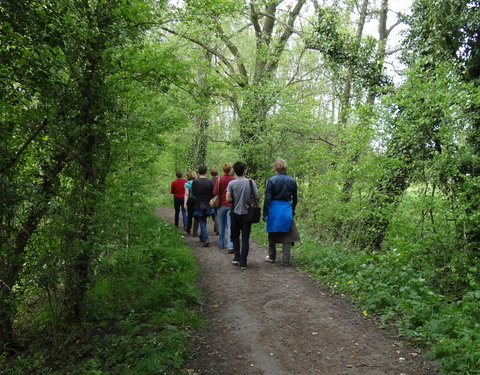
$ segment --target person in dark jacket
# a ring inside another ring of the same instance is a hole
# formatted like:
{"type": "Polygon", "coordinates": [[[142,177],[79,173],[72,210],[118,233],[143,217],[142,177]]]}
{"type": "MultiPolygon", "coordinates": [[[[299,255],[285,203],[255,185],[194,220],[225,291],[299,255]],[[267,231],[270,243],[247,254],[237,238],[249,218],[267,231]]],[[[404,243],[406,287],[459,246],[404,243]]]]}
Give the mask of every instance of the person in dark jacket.
{"type": "MultiPolygon", "coordinates": [[[[218,210],[214,209],[214,214],[212,215],[212,219],[214,223],[214,232],[218,235],[219,235],[218,224],[217,211],[218,210]]],[[[210,171],[211,178],[215,188],[215,185],[216,187],[218,176],[218,170],[214,168],[213,167],[210,171]]]]}
{"type": "Polygon", "coordinates": [[[207,228],[207,217],[214,214],[214,210],[210,207],[209,202],[213,197],[213,192],[214,186],[212,180],[206,177],[207,167],[203,166],[199,166],[198,171],[199,175],[198,178],[193,181],[192,186],[192,192],[195,201],[193,214],[198,220],[200,227],[200,240],[205,248],[209,246],[209,240],[207,228]]]}
{"type": "Polygon", "coordinates": [[[268,179],[265,195],[263,210],[263,220],[267,222],[267,229],[269,241],[267,261],[272,263],[276,261],[276,243],[282,243],[282,265],[286,266],[290,265],[290,256],[292,244],[300,240],[300,236],[294,223],[293,218],[297,204],[297,184],[294,178],[286,174],[287,170],[287,164],[284,159],[275,159],[274,166],[275,175],[268,179]]]}

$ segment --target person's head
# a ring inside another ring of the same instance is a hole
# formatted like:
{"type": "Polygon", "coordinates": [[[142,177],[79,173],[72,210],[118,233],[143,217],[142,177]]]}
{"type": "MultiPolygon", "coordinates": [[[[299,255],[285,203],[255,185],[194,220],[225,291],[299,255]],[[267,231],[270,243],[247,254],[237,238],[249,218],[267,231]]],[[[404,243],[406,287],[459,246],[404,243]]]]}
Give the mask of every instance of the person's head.
{"type": "Polygon", "coordinates": [[[280,158],[277,158],[274,163],[273,167],[274,167],[275,172],[280,173],[286,173],[287,171],[287,166],[288,168],[286,161],[280,158]]]}
{"type": "Polygon", "coordinates": [[[188,170],[186,177],[187,175],[187,180],[189,181],[194,180],[197,176],[195,171],[191,170],[189,172],[188,170]]]}
{"type": "Polygon", "coordinates": [[[237,161],[233,166],[234,171],[237,176],[244,176],[246,171],[246,166],[243,162],[237,161]]]}
{"type": "Polygon", "coordinates": [[[198,171],[199,175],[206,175],[207,171],[207,167],[203,165],[201,165],[198,167],[198,171]]]}
{"type": "Polygon", "coordinates": [[[219,176],[218,175],[218,170],[214,168],[213,167],[210,171],[210,175],[213,177],[219,176]]]}
{"type": "Polygon", "coordinates": [[[183,175],[181,171],[180,170],[176,170],[176,176],[178,179],[182,178],[183,175]]]}
{"type": "Polygon", "coordinates": [[[224,175],[228,176],[229,175],[231,174],[232,168],[232,167],[229,163],[225,163],[222,168],[224,173],[224,175]]]}

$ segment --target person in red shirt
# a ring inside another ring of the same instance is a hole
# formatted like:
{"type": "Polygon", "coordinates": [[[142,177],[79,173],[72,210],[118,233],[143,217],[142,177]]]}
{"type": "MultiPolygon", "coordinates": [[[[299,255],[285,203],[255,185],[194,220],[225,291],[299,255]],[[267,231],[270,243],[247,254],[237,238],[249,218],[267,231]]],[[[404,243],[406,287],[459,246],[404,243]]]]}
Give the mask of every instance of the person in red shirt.
{"type": "Polygon", "coordinates": [[[182,210],[182,214],[183,224],[184,230],[186,230],[187,224],[187,219],[186,212],[184,206],[185,184],[187,181],[182,178],[182,172],[177,169],[176,174],[177,179],[171,182],[171,194],[173,194],[174,201],[175,215],[175,226],[178,227],[179,225],[179,219],[180,209],[182,210]]]}

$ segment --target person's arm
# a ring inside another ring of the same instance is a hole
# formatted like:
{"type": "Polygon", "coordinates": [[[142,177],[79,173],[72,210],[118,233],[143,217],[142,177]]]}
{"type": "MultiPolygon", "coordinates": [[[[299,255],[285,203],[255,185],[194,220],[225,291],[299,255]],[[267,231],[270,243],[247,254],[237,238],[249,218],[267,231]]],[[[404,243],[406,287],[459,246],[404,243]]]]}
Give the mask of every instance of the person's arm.
{"type": "MultiPolygon", "coordinates": [[[[233,197],[234,199],[232,192],[230,184],[233,182],[231,181],[229,182],[228,183],[226,189],[226,201],[230,203],[233,203],[233,197]]],[[[233,211],[233,206],[232,209],[233,211]]]]}
{"type": "Polygon", "coordinates": [[[295,211],[297,204],[297,191],[298,189],[296,181],[294,181],[294,190],[292,196],[292,214],[295,215],[295,211]]]}
{"type": "Polygon", "coordinates": [[[266,187],[264,203],[263,208],[263,219],[266,220],[264,219],[268,216],[269,210],[269,208],[272,196],[273,184],[271,180],[269,179],[267,182],[267,187],[266,187]]]}
{"type": "Polygon", "coordinates": [[[220,178],[222,177],[218,177],[216,180],[216,181],[214,185],[213,195],[215,196],[215,195],[219,194],[220,188],[220,178]]]}
{"type": "Polygon", "coordinates": [[[189,196],[189,190],[186,186],[185,188],[184,199],[184,207],[187,211],[187,203],[189,196]]]}
{"type": "Polygon", "coordinates": [[[174,180],[171,184],[171,194],[174,194],[174,185],[175,181],[174,180]]]}
{"type": "Polygon", "coordinates": [[[257,200],[259,199],[259,195],[258,188],[255,181],[252,180],[253,184],[253,190],[256,201],[257,200]]]}

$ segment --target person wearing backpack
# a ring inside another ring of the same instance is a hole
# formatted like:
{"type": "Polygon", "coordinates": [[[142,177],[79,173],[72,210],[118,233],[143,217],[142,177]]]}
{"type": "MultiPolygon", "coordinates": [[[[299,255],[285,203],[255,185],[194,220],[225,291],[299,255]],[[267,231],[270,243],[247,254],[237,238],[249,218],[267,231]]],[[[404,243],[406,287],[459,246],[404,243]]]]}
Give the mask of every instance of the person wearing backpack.
{"type": "Polygon", "coordinates": [[[192,183],[192,193],[195,199],[193,215],[197,218],[200,226],[200,240],[205,248],[210,245],[207,227],[207,217],[214,215],[214,209],[210,207],[209,203],[213,196],[214,185],[212,180],[206,177],[207,171],[207,166],[199,166],[198,170],[199,176],[192,183]]]}
{"type": "Polygon", "coordinates": [[[232,204],[231,213],[231,239],[233,244],[234,256],[232,263],[239,266],[241,270],[247,269],[247,259],[249,251],[249,240],[252,222],[249,213],[249,208],[251,204],[252,196],[257,200],[259,195],[256,183],[252,179],[247,179],[245,175],[246,171],[246,165],[241,162],[236,162],[233,166],[237,178],[228,184],[227,189],[226,200],[232,204]]]}

